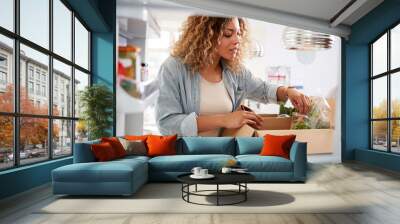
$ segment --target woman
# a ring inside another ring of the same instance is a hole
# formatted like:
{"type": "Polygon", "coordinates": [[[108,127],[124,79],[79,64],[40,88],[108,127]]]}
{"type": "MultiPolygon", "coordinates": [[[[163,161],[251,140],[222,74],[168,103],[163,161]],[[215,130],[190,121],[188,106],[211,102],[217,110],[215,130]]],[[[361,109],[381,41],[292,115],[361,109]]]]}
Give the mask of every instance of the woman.
{"type": "Polygon", "coordinates": [[[190,16],[184,25],[180,38],[176,43],[169,58],[162,65],[159,72],[160,91],[156,106],[156,119],[160,132],[164,135],[178,134],[180,136],[217,136],[221,128],[238,128],[246,124],[259,129],[262,121],[261,117],[253,112],[238,110],[242,100],[246,98],[265,103],[275,103],[282,101],[290,100],[300,113],[307,113],[310,108],[310,101],[308,97],[293,88],[282,86],[272,85],[252,76],[251,72],[242,65],[242,60],[247,44],[247,27],[245,21],[241,18],[228,18],[201,16],[190,16]]]}

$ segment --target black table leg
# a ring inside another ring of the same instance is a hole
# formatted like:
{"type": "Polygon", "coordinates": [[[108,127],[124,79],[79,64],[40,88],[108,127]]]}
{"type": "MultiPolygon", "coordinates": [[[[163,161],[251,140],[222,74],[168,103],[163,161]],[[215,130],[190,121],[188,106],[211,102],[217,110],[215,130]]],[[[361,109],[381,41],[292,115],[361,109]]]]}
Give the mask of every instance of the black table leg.
{"type": "Polygon", "coordinates": [[[182,183],[181,187],[182,199],[184,199],[184,184],[182,183]]]}
{"type": "Polygon", "coordinates": [[[190,202],[189,198],[190,192],[190,184],[188,184],[187,187],[187,192],[188,190],[187,197],[187,201],[190,202]]]}
{"type": "Polygon", "coordinates": [[[217,184],[217,206],[219,206],[219,184],[217,184]]]}
{"type": "Polygon", "coordinates": [[[247,181],[245,184],[245,200],[243,201],[247,201],[247,191],[248,193],[247,185],[247,181]]]}
{"type": "Polygon", "coordinates": [[[197,188],[197,184],[195,184],[195,191],[197,192],[198,191],[197,188]]]}

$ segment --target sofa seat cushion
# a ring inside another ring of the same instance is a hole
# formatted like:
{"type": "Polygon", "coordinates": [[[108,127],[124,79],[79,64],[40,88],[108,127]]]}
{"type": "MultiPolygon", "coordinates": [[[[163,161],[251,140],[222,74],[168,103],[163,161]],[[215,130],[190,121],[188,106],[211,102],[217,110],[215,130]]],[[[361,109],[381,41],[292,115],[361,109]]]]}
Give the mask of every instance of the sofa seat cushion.
{"type": "Polygon", "coordinates": [[[232,155],[212,154],[205,154],[203,155],[181,155],[165,156],[161,156],[155,157],[149,160],[149,170],[153,172],[157,171],[170,172],[190,172],[193,167],[200,167],[205,168],[210,170],[208,171],[214,172],[218,171],[226,164],[229,159],[235,159],[232,155]]]}
{"type": "Polygon", "coordinates": [[[128,162],[137,160],[140,161],[147,162],[150,158],[151,157],[143,156],[134,155],[130,155],[113,161],[113,162],[118,161],[124,161],[128,162]]]}
{"type": "MultiPolygon", "coordinates": [[[[52,173],[53,177],[53,181],[64,182],[132,182],[132,177],[138,175],[142,172],[147,172],[147,162],[137,159],[130,159],[132,160],[124,159],[121,160],[119,160],[104,162],[100,162],[80,163],[72,164],[57,168],[52,173]]],[[[147,173],[142,174],[147,176],[147,173]]]]}
{"type": "Polygon", "coordinates": [[[238,160],[239,164],[242,168],[247,168],[249,172],[293,172],[293,163],[289,160],[282,157],[275,156],[271,156],[249,155],[239,155],[235,157],[238,160]]]}

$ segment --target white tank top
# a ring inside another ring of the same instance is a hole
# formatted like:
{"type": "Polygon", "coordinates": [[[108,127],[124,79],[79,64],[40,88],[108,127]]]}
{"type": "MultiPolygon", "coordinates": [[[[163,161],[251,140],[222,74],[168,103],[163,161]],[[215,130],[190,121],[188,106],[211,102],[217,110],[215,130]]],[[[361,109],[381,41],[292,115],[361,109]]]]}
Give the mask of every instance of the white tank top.
{"type": "MultiPolygon", "coordinates": [[[[232,112],[233,105],[226,88],[225,87],[223,80],[216,82],[210,82],[205,79],[200,75],[200,108],[199,115],[207,115],[227,113],[232,112]]],[[[216,129],[214,130],[206,131],[197,133],[200,136],[218,136],[221,129],[216,129]]]]}

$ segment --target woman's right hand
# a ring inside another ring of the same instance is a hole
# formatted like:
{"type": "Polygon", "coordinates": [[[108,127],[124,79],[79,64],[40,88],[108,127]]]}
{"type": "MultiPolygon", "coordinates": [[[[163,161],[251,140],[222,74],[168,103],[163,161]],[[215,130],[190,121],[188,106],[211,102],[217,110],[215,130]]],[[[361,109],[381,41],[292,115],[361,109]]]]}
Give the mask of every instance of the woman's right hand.
{"type": "Polygon", "coordinates": [[[239,128],[246,124],[256,129],[260,129],[262,124],[262,120],[261,116],[258,115],[253,112],[240,110],[239,111],[235,111],[227,114],[224,117],[224,127],[227,128],[239,128]]]}

